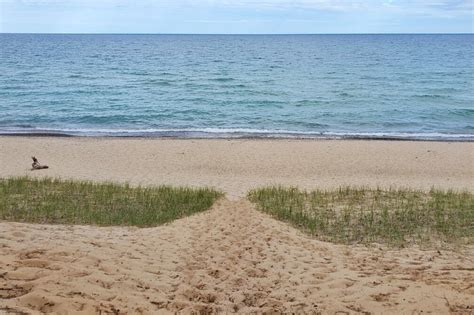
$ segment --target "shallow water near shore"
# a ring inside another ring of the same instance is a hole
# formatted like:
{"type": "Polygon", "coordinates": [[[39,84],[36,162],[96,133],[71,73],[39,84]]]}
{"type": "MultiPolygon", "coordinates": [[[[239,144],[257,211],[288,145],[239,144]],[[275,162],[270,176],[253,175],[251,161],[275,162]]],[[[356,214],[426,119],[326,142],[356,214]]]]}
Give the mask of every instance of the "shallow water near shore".
{"type": "Polygon", "coordinates": [[[124,136],[228,138],[232,137],[293,138],[387,138],[405,139],[474,140],[474,84],[473,79],[474,35],[223,35],[64,35],[0,34],[0,133],[37,133],[94,136],[124,136]]]}

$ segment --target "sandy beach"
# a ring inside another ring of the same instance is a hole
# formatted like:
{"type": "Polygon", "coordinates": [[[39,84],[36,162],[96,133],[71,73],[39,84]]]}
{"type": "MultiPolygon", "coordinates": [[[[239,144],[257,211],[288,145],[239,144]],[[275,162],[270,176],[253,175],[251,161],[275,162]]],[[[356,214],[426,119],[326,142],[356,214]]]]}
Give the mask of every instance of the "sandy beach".
{"type": "Polygon", "coordinates": [[[137,228],[49,225],[0,222],[0,309],[31,313],[85,314],[232,313],[377,314],[472,314],[474,307],[474,246],[469,246],[452,250],[422,249],[415,247],[392,249],[383,246],[337,245],[313,239],[286,224],[259,212],[244,198],[249,189],[273,184],[290,185],[305,188],[332,188],[344,185],[417,188],[427,190],[431,187],[474,191],[474,142],[300,140],[201,140],[20,137],[0,137],[0,177],[28,175],[107,181],[128,182],[135,185],[158,185],[162,184],[216,187],[227,194],[209,210],[160,227],[141,229],[137,228]],[[32,155],[51,168],[46,170],[30,171],[32,155]]]}
{"type": "Polygon", "coordinates": [[[224,191],[230,199],[244,197],[249,189],[273,184],[290,185],[306,188],[334,188],[343,185],[394,187],[409,187],[423,189],[438,188],[463,190],[467,189],[474,190],[474,142],[452,142],[333,140],[192,140],[168,140],[135,138],[131,139],[103,138],[62,138],[0,137],[0,176],[46,176],[104,181],[128,182],[132,184],[153,185],[168,184],[175,185],[212,186],[224,191]],[[46,171],[30,172],[32,155],[36,155],[41,162],[51,167],[46,171]]]}

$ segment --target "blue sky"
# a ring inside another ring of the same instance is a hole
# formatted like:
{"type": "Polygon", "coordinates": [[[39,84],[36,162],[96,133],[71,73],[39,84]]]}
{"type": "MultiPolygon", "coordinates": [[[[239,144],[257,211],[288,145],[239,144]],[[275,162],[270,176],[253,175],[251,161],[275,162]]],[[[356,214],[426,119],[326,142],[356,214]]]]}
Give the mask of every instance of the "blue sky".
{"type": "Polygon", "coordinates": [[[302,33],[473,33],[473,0],[331,0],[166,0],[0,0],[0,32],[67,33],[302,33]]]}

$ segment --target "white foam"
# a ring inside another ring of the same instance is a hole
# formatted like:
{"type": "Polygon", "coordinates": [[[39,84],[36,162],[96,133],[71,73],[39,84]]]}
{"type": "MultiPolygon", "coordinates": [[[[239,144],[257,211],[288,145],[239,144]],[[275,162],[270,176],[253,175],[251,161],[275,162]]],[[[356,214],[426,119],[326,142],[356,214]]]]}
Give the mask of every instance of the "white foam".
{"type": "Polygon", "coordinates": [[[366,132],[321,132],[301,131],[274,129],[276,130],[266,129],[232,128],[192,128],[176,129],[156,128],[134,129],[90,128],[12,128],[0,128],[0,134],[59,134],[81,136],[128,136],[159,137],[198,138],[221,138],[244,137],[285,138],[362,138],[413,139],[454,140],[474,141],[474,134],[423,133],[403,133],[399,132],[395,133],[377,132],[370,133],[366,132]]]}

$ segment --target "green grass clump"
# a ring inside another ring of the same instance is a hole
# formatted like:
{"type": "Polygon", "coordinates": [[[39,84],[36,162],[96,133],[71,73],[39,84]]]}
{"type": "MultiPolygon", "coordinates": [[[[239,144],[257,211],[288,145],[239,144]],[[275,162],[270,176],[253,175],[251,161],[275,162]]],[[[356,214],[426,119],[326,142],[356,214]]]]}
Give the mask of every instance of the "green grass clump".
{"type": "Polygon", "coordinates": [[[212,189],[206,188],[176,188],[167,186],[151,187],[131,187],[127,184],[99,183],[52,179],[33,179],[26,177],[0,179],[0,219],[9,221],[60,224],[89,224],[105,226],[118,225],[127,225],[145,227],[160,225],[176,219],[209,209],[212,205],[223,194],[212,189]]]}
{"type": "Polygon", "coordinates": [[[453,242],[465,244],[474,244],[474,197],[472,193],[462,192],[432,190],[428,192],[407,189],[389,190],[344,187],[336,190],[317,190],[309,192],[294,188],[270,187],[251,191],[248,195],[249,199],[256,204],[257,208],[282,220],[290,222],[322,240],[348,244],[359,243],[370,243],[375,242],[398,246],[403,246],[408,243],[429,244],[435,242],[453,242]]]}

